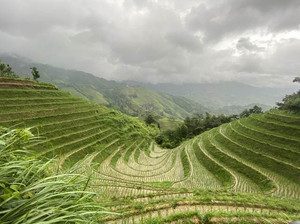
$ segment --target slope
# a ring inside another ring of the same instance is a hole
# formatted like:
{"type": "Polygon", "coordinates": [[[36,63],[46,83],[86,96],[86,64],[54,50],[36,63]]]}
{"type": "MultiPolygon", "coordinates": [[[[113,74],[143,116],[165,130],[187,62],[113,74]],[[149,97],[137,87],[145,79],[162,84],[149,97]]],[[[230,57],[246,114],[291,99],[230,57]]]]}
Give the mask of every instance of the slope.
{"type": "Polygon", "coordinates": [[[125,147],[134,140],[143,140],[143,146],[149,145],[151,131],[141,122],[117,111],[90,102],[81,98],[73,97],[70,93],[57,90],[55,87],[51,88],[42,84],[34,83],[29,81],[1,79],[0,92],[0,126],[19,128],[26,127],[34,127],[33,133],[40,136],[38,141],[34,142],[30,145],[29,149],[34,151],[38,156],[42,156],[50,158],[58,155],[62,165],[65,161],[70,165],[74,164],[79,159],[92,152],[97,152],[104,158],[109,150],[110,154],[119,147],[125,147]]]}
{"type": "Polygon", "coordinates": [[[194,113],[203,113],[209,110],[198,103],[183,97],[178,97],[167,94],[162,94],[149,89],[126,84],[113,81],[109,81],[84,72],[72,70],[67,70],[44,64],[35,63],[23,58],[15,56],[15,57],[0,55],[0,60],[10,65],[16,73],[22,76],[29,76],[30,72],[29,68],[34,66],[37,67],[40,72],[42,81],[46,82],[50,82],[58,86],[59,89],[71,92],[74,96],[82,97],[94,102],[108,106],[121,111],[122,112],[134,116],[142,116],[147,113],[152,113],[160,117],[174,117],[182,119],[194,113]]]}
{"type": "Polygon", "coordinates": [[[125,151],[116,152],[100,165],[99,173],[117,180],[121,180],[128,183],[122,186],[107,188],[101,188],[109,195],[116,195],[112,207],[123,213],[123,217],[108,217],[104,220],[110,223],[134,222],[149,223],[164,223],[179,220],[194,223],[202,222],[217,223],[286,223],[300,218],[296,211],[299,207],[300,189],[300,162],[299,158],[300,138],[300,115],[293,114],[283,111],[273,110],[263,114],[255,115],[229,123],[208,131],[172,150],[161,149],[153,144],[150,148],[150,152],[131,147],[125,151]],[[158,193],[157,186],[162,187],[158,193]],[[134,182],[136,186],[129,185],[134,182]],[[126,201],[121,207],[122,201],[126,201]],[[120,200],[116,198],[122,196],[120,200]],[[150,184],[147,188],[146,183],[150,184]],[[286,205],[290,203],[290,207],[286,205]]]}
{"type": "Polygon", "coordinates": [[[5,83],[0,86],[0,125],[8,127],[34,127],[34,133],[43,137],[29,146],[39,156],[45,158],[57,157],[59,168],[69,167],[85,156],[85,162],[78,172],[87,174],[92,178],[88,189],[98,193],[96,201],[116,212],[122,213],[122,215],[103,215],[102,221],[106,223],[164,223],[179,220],[183,222],[226,223],[234,222],[255,223],[286,223],[300,218],[300,185],[299,180],[300,116],[283,111],[273,110],[263,114],[255,115],[212,129],[174,149],[161,149],[151,141],[151,131],[135,119],[106,107],[94,104],[59,90],[34,87],[28,89],[28,84],[11,82],[7,87],[5,83]]]}

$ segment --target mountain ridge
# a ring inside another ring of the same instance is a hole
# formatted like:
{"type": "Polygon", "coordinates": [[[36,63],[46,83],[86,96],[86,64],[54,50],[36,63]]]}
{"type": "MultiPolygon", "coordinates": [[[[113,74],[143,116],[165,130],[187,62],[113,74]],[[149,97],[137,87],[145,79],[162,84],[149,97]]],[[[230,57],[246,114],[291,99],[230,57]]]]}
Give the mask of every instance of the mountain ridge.
{"type": "Polygon", "coordinates": [[[143,117],[150,113],[154,113],[158,119],[165,117],[174,117],[178,119],[182,119],[195,113],[203,113],[208,112],[216,114],[237,114],[258,104],[265,111],[275,106],[275,103],[280,101],[284,95],[294,91],[290,89],[255,87],[241,83],[235,82],[207,83],[187,83],[179,85],[170,83],[154,84],[144,83],[133,81],[125,81],[121,82],[105,79],[86,72],[60,68],[51,65],[38,63],[33,62],[26,58],[18,56],[0,55],[0,59],[6,63],[10,64],[15,71],[22,76],[30,76],[30,67],[35,66],[40,69],[41,77],[41,81],[49,82],[53,83],[63,90],[69,91],[76,96],[83,97],[91,101],[114,108],[132,116],[143,117]],[[147,91],[147,94],[142,93],[147,91]]]}
{"type": "Polygon", "coordinates": [[[128,85],[128,84],[115,81],[110,81],[85,72],[73,70],[69,70],[55,67],[50,65],[31,62],[27,59],[18,57],[4,56],[0,56],[0,60],[9,64],[15,72],[21,76],[29,76],[30,72],[30,67],[34,66],[39,69],[41,76],[40,80],[46,82],[50,82],[58,86],[62,90],[70,91],[75,96],[83,97],[91,101],[108,106],[121,111],[129,115],[134,116],[142,117],[149,113],[155,113],[156,116],[161,117],[175,117],[181,119],[194,113],[201,113],[210,112],[209,109],[189,99],[182,97],[171,96],[170,94],[162,93],[158,93],[147,88],[128,85]]]}
{"type": "Polygon", "coordinates": [[[133,85],[138,85],[146,87],[155,91],[167,93],[177,96],[182,96],[204,105],[206,105],[212,110],[218,110],[226,106],[245,106],[249,104],[260,104],[269,106],[274,107],[275,103],[281,100],[284,95],[289,94],[297,90],[293,88],[282,88],[260,87],[256,87],[242,83],[236,82],[205,83],[192,83],[176,84],[168,83],[154,84],[144,83],[132,81],[125,81],[133,85]]]}

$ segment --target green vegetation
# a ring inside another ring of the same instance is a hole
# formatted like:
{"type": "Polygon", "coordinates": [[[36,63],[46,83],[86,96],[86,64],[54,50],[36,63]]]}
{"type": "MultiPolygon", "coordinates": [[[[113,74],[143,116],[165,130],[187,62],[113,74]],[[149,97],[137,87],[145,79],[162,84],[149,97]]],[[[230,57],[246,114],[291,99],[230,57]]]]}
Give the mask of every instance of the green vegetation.
{"type": "Polygon", "coordinates": [[[300,218],[300,182],[299,178],[300,116],[296,113],[280,110],[271,110],[263,114],[255,107],[251,115],[240,119],[236,116],[196,115],[185,119],[184,123],[169,132],[169,137],[161,136],[166,147],[169,140],[171,149],[161,148],[153,140],[157,133],[156,116],[150,117],[149,125],[115,110],[74,97],[70,93],[51,88],[27,88],[25,79],[13,85],[3,81],[0,90],[0,125],[5,127],[1,133],[0,146],[4,153],[0,155],[0,198],[1,202],[0,221],[22,223],[33,223],[43,219],[50,223],[59,222],[90,223],[94,222],[121,223],[165,223],[174,221],[211,223],[252,222],[286,223],[300,218]],[[8,144],[6,138],[12,139],[15,144],[8,144]],[[102,207],[117,213],[106,213],[102,207]],[[175,141],[178,146],[172,145],[175,141]]]}
{"type": "Polygon", "coordinates": [[[174,129],[183,123],[184,122],[180,119],[172,118],[173,117],[169,118],[165,117],[166,118],[162,118],[158,120],[160,128],[160,130],[172,130],[174,129]]]}
{"type": "Polygon", "coordinates": [[[209,110],[200,104],[186,98],[178,96],[174,96],[153,91],[138,85],[134,85],[112,81],[109,81],[84,72],[67,70],[43,64],[32,63],[17,57],[13,58],[5,57],[1,59],[11,65],[16,74],[23,76],[23,74],[31,74],[33,71],[35,75],[37,73],[29,68],[38,68],[38,73],[40,82],[50,82],[56,85],[61,90],[70,92],[75,96],[87,99],[87,100],[107,106],[132,116],[141,118],[141,120],[150,113],[161,119],[166,117],[179,119],[183,119],[187,116],[190,116],[194,113],[203,113],[209,110]]]}
{"type": "Polygon", "coordinates": [[[146,120],[144,120],[147,125],[152,125],[157,126],[160,130],[160,125],[158,121],[156,120],[152,114],[148,114],[145,119],[146,120]]]}
{"type": "Polygon", "coordinates": [[[285,199],[275,198],[254,194],[249,194],[233,193],[218,191],[213,193],[208,191],[200,191],[198,196],[188,199],[181,195],[176,195],[176,199],[166,199],[164,194],[158,198],[148,198],[147,205],[130,201],[140,200],[144,199],[138,197],[122,198],[113,202],[119,206],[119,208],[123,213],[122,217],[118,216],[113,216],[103,220],[108,222],[119,223],[171,223],[175,222],[190,223],[221,223],[219,222],[228,223],[234,222],[243,223],[251,223],[257,221],[260,223],[287,223],[298,219],[299,204],[294,200],[289,201],[285,199]]]}
{"type": "MultiPolygon", "coordinates": [[[[277,103],[278,107],[279,105],[279,109],[281,109],[291,111],[296,113],[300,113],[300,90],[290,95],[286,95],[284,99],[282,101],[284,102],[280,103],[277,103]]],[[[300,83],[300,77],[296,77],[293,81],[293,82],[300,83]]]]}
{"type": "Polygon", "coordinates": [[[200,148],[197,141],[194,143],[193,144],[193,149],[198,160],[206,169],[212,173],[221,184],[225,187],[229,187],[233,185],[234,181],[233,177],[232,176],[225,168],[221,166],[209,157],[202,151],[204,150],[200,148]]]}
{"type": "Polygon", "coordinates": [[[190,162],[189,162],[187,154],[184,149],[181,152],[180,157],[181,155],[182,166],[183,164],[184,177],[188,177],[189,176],[191,171],[190,162]]]}
{"type": "Polygon", "coordinates": [[[148,184],[152,185],[150,186],[166,187],[171,187],[172,186],[172,182],[168,181],[165,181],[161,182],[149,182],[148,184]]]}
{"type": "Polygon", "coordinates": [[[176,147],[185,140],[196,136],[206,131],[225,123],[241,118],[247,117],[253,114],[261,114],[263,109],[255,105],[253,108],[244,110],[241,114],[237,115],[233,115],[227,116],[223,115],[212,115],[208,113],[204,116],[200,114],[195,114],[191,117],[186,117],[183,124],[180,125],[175,128],[162,131],[156,138],[156,142],[163,147],[168,148],[172,148],[176,147]]]}
{"type": "Polygon", "coordinates": [[[257,106],[256,104],[253,108],[244,110],[239,116],[241,118],[247,117],[251,115],[252,114],[259,114],[263,113],[262,108],[257,106]]]}
{"type": "Polygon", "coordinates": [[[102,106],[93,104],[85,100],[73,97],[68,93],[55,90],[35,90],[13,89],[1,89],[0,105],[2,109],[0,115],[0,124],[8,127],[12,126],[21,127],[35,126],[34,133],[47,138],[35,143],[31,143],[28,147],[39,155],[43,155],[51,158],[58,155],[70,165],[74,164],[80,156],[84,157],[85,153],[89,153],[92,151],[102,151],[96,158],[104,158],[116,149],[108,147],[110,143],[114,142],[114,147],[117,147],[123,144],[127,145],[137,138],[150,140],[151,130],[142,123],[121,113],[102,106]],[[120,141],[113,141],[118,138],[120,141]],[[75,161],[72,162],[70,158],[75,161]]]}
{"type": "Polygon", "coordinates": [[[11,67],[7,64],[4,64],[4,63],[0,61],[0,77],[13,78],[17,78],[18,76],[14,73],[16,72],[13,72],[11,67]]]}
{"type": "Polygon", "coordinates": [[[34,80],[38,80],[36,79],[40,78],[40,76],[39,72],[36,67],[29,68],[32,70],[31,73],[33,77],[34,80]]]}
{"type": "MultiPolygon", "coordinates": [[[[245,153],[248,151],[243,150],[232,142],[226,138],[223,138],[221,134],[217,133],[217,128],[209,132],[215,138],[209,139],[210,136],[203,136],[203,143],[205,148],[209,151],[211,155],[219,161],[226,165],[230,170],[235,170],[246,177],[259,186],[262,191],[269,191],[274,188],[272,182],[266,177],[256,170],[248,166],[231,156],[226,153],[227,149],[233,151],[239,156],[243,156],[243,153],[245,153]],[[222,147],[223,151],[221,150],[212,143],[221,143],[217,146],[222,147]]],[[[253,154],[249,153],[248,157],[252,156],[254,160],[253,154]]]]}
{"type": "Polygon", "coordinates": [[[90,223],[95,221],[103,213],[107,213],[102,206],[92,201],[95,194],[85,190],[90,180],[86,176],[75,173],[76,167],[65,171],[63,174],[59,173],[53,173],[50,168],[54,164],[54,160],[50,160],[46,163],[43,161],[34,157],[29,151],[24,148],[34,137],[29,129],[8,129],[0,127],[0,209],[0,223],[62,223],[66,222],[70,223],[90,223]]]}

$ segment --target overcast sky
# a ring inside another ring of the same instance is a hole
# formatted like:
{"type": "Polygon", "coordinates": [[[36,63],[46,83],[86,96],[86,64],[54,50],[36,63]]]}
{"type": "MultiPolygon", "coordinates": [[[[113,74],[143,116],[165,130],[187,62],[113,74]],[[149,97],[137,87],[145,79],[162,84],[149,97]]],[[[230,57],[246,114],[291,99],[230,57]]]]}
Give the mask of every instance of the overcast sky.
{"type": "Polygon", "coordinates": [[[187,82],[237,81],[262,86],[285,86],[291,83],[292,78],[300,74],[300,0],[0,0],[0,52],[20,54],[36,61],[61,67],[82,70],[108,79],[121,80],[133,80],[147,82],[172,82],[176,83],[187,82]]]}

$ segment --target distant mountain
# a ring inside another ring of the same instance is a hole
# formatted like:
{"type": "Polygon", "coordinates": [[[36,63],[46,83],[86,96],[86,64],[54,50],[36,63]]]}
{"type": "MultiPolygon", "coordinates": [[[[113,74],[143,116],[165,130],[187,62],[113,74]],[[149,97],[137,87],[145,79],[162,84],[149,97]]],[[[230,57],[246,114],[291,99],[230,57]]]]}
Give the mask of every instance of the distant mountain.
{"type": "Polygon", "coordinates": [[[236,105],[229,106],[225,106],[221,108],[217,109],[214,110],[214,113],[219,114],[231,115],[232,114],[239,114],[245,110],[248,109],[252,108],[256,105],[262,108],[263,111],[266,111],[271,109],[272,107],[268,105],[262,104],[258,104],[252,103],[254,104],[249,104],[244,106],[236,105]]]}
{"type": "Polygon", "coordinates": [[[36,63],[32,62],[28,59],[15,56],[0,55],[0,60],[9,64],[18,75],[30,77],[30,67],[37,66],[41,76],[40,81],[49,82],[57,85],[59,89],[69,91],[74,95],[88,99],[93,102],[105,105],[121,111],[132,116],[143,116],[148,113],[151,113],[159,117],[174,117],[182,119],[194,113],[203,113],[210,110],[196,102],[181,96],[173,96],[169,94],[156,92],[145,87],[113,81],[106,80],[85,72],[72,70],[68,70],[44,64],[36,63]]]}
{"type": "MultiPolygon", "coordinates": [[[[275,103],[279,101],[287,94],[289,94],[295,90],[279,88],[256,87],[236,82],[205,83],[196,83],[184,84],[178,85],[169,83],[161,84],[155,84],[141,83],[129,81],[127,83],[143,86],[147,88],[151,89],[155,91],[162,92],[170,94],[177,96],[182,96],[195,101],[215,111],[217,111],[226,106],[228,111],[231,106],[245,106],[251,104],[261,104],[273,107],[275,103]]],[[[235,110],[234,108],[231,112],[233,113],[235,110]]]]}

